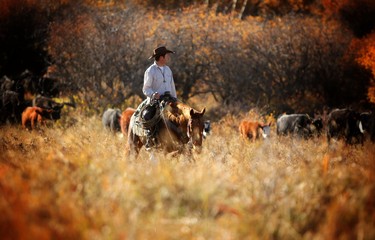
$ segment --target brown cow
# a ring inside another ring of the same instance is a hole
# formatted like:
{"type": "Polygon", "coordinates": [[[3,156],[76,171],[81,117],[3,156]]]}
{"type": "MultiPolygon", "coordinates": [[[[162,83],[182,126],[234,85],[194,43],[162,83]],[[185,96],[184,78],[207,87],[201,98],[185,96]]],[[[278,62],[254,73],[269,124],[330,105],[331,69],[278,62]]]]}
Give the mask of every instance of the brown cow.
{"type": "Polygon", "coordinates": [[[249,138],[253,141],[251,142],[255,142],[256,139],[260,137],[260,135],[259,131],[263,132],[262,133],[263,138],[267,138],[269,136],[270,132],[270,127],[271,123],[266,124],[255,121],[248,121],[244,120],[240,123],[239,128],[239,130],[241,135],[244,140],[246,140],[249,138]]]}
{"type": "Polygon", "coordinates": [[[45,125],[45,118],[50,118],[51,115],[50,114],[54,111],[51,109],[45,109],[38,107],[28,107],[23,111],[22,116],[22,125],[25,130],[27,126],[30,122],[31,128],[32,129],[34,129],[36,125],[37,121],[41,124],[45,125]]]}
{"type": "Polygon", "coordinates": [[[122,112],[122,113],[120,121],[121,131],[124,136],[127,136],[131,117],[136,110],[136,109],[129,107],[122,112]]]}

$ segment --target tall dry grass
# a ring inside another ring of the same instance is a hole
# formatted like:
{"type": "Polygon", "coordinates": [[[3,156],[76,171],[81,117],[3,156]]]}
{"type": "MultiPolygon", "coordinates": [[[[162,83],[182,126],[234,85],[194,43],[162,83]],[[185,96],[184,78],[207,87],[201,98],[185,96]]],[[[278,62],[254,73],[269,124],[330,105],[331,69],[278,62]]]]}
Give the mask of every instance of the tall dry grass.
{"type": "Polygon", "coordinates": [[[160,153],[154,154],[158,162],[152,162],[146,152],[142,151],[138,159],[127,158],[125,147],[126,139],[106,132],[102,127],[99,117],[81,117],[71,126],[65,128],[57,125],[30,132],[15,126],[5,126],[0,129],[0,234],[3,239],[375,239],[375,203],[375,151],[374,144],[367,142],[363,146],[347,147],[339,142],[328,148],[323,138],[304,140],[273,136],[267,141],[259,141],[253,144],[242,141],[237,130],[238,120],[233,116],[228,116],[213,125],[212,135],[204,141],[204,147],[201,155],[168,157],[160,153]]]}

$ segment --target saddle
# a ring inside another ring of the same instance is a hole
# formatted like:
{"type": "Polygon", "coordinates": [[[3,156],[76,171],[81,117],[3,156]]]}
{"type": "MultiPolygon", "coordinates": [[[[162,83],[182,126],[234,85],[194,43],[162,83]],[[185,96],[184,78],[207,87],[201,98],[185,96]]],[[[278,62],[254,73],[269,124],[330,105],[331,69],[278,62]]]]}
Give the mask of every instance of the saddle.
{"type": "Polygon", "coordinates": [[[141,136],[147,136],[148,131],[149,131],[155,127],[160,120],[161,118],[160,109],[158,106],[150,105],[146,102],[148,100],[146,100],[140,104],[132,117],[133,127],[133,131],[136,135],[141,136]]]}
{"type": "Polygon", "coordinates": [[[168,91],[158,99],[150,99],[152,100],[147,99],[142,102],[138,107],[136,111],[133,116],[133,131],[136,135],[141,136],[146,136],[150,130],[153,134],[157,131],[157,125],[162,118],[163,113],[164,114],[167,103],[174,102],[177,100],[171,96],[168,91]]]}

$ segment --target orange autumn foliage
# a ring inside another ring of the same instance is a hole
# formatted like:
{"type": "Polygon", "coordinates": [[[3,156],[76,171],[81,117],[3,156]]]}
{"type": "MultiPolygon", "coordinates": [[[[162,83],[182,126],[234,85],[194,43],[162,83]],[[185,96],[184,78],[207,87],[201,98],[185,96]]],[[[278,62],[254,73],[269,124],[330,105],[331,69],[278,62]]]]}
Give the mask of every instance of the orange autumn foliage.
{"type": "Polygon", "coordinates": [[[370,102],[375,103],[375,81],[374,83],[375,75],[375,33],[372,33],[361,39],[354,39],[351,45],[351,50],[356,53],[355,54],[356,58],[355,58],[357,63],[366,69],[367,69],[371,72],[373,80],[371,81],[370,86],[368,89],[368,97],[370,101],[370,102]]]}
{"type": "Polygon", "coordinates": [[[337,13],[341,7],[349,2],[349,0],[322,0],[322,4],[324,7],[326,13],[330,14],[337,13]]]}
{"type": "Polygon", "coordinates": [[[363,66],[371,71],[374,77],[375,77],[375,33],[372,33],[365,38],[360,41],[362,45],[360,49],[359,49],[357,61],[363,66]]]}

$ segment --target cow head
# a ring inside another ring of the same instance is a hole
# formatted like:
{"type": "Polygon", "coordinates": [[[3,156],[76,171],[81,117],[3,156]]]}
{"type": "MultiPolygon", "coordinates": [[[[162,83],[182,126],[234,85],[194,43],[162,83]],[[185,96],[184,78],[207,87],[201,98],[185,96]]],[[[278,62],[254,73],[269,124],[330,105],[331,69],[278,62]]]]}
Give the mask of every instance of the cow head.
{"type": "Polygon", "coordinates": [[[269,124],[265,124],[261,125],[262,135],[263,138],[265,139],[269,137],[270,137],[271,127],[272,122],[267,123],[269,124]]]}
{"type": "Polygon", "coordinates": [[[312,119],[310,126],[310,130],[311,134],[315,134],[320,135],[323,129],[323,122],[322,118],[318,117],[319,118],[312,119]]]}
{"type": "Polygon", "coordinates": [[[360,112],[359,123],[359,127],[361,132],[364,133],[365,131],[369,131],[371,127],[371,121],[373,116],[372,112],[362,112],[361,114],[360,112]]]}
{"type": "Polygon", "coordinates": [[[52,111],[53,110],[51,115],[53,120],[57,120],[61,118],[61,110],[64,106],[64,104],[59,104],[57,103],[56,105],[52,107],[52,111]]]}

